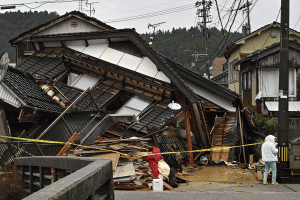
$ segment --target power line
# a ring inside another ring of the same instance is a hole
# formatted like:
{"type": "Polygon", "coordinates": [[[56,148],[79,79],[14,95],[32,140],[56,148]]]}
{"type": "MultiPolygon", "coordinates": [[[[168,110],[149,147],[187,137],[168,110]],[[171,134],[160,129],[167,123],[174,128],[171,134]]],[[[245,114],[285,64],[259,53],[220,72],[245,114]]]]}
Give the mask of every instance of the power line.
{"type": "Polygon", "coordinates": [[[117,19],[105,21],[104,23],[112,23],[126,21],[139,19],[151,17],[159,16],[163,15],[168,14],[179,12],[187,10],[192,9],[194,8],[194,4],[187,4],[187,5],[176,7],[169,9],[159,11],[145,14],[129,17],[117,19]]]}
{"type": "Polygon", "coordinates": [[[221,18],[218,5],[217,0],[215,0],[215,1],[217,8],[218,15],[221,25],[222,29],[222,33],[224,37],[224,29],[221,18]]]}
{"type": "MultiPolygon", "coordinates": [[[[141,8],[137,9],[133,9],[121,12],[118,12],[118,14],[131,12],[134,11],[145,10],[145,9],[157,7],[162,5],[166,5],[171,3],[175,3],[173,2],[175,1],[173,1],[168,2],[164,3],[151,6],[141,8]]],[[[115,12],[111,13],[103,14],[100,15],[102,16],[115,14],[115,12]]],[[[178,0],[176,1],[175,2],[179,1],[183,1],[182,0],[178,0]]]]}
{"type": "Polygon", "coordinates": [[[35,9],[40,7],[45,4],[54,3],[61,3],[74,2],[81,1],[79,0],[60,0],[56,1],[44,1],[30,2],[26,3],[12,4],[6,4],[0,5],[0,7],[13,6],[19,7],[24,6],[31,9],[35,9]],[[31,5],[34,4],[42,4],[36,7],[31,7],[27,5],[31,5]]]}

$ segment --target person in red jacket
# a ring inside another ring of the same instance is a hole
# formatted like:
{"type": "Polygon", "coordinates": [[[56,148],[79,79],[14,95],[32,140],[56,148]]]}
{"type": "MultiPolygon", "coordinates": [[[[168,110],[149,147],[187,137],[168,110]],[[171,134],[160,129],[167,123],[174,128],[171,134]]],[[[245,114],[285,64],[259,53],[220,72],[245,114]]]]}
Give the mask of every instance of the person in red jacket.
{"type": "Polygon", "coordinates": [[[165,158],[159,154],[155,154],[158,153],[160,153],[160,149],[155,147],[154,146],[152,151],[151,152],[156,155],[145,156],[144,160],[149,162],[149,165],[153,173],[153,176],[156,178],[158,178],[159,172],[158,168],[158,164],[159,160],[161,160],[165,158]]]}

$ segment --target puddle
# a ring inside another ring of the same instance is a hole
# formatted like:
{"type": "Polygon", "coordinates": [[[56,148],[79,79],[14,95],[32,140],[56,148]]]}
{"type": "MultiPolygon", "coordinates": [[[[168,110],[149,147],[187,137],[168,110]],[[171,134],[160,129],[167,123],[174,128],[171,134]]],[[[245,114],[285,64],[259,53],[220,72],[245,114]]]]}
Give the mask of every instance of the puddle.
{"type": "Polygon", "coordinates": [[[236,167],[220,165],[221,166],[204,166],[200,169],[189,172],[189,175],[185,176],[179,176],[182,178],[186,180],[188,180],[192,182],[223,182],[244,183],[259,183],[259,182],[255,176],[255,173],[250,172],[245,170],[238,167],[236,167]]]}

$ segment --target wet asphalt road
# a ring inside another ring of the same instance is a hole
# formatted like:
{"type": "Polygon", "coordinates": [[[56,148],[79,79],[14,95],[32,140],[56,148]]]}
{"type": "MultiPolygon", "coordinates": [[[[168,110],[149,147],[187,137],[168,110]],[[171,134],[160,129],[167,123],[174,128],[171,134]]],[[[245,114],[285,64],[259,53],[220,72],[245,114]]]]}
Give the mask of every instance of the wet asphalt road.
{"type": "Polygon", "coordinates": [[[121,191],[115,190],[115,199],[118,200],[184,200],[189,200],[206,199],[210,200],[215,199],[221,200],[228,199],[232,200],[253,199],[275,200],[296,199],[300,199],[300,184],[280,184],[277,186],[257,184],[246,184],[224,183],[205,182],[203,183],[190,183],[180,186],[172,191],[157,192],[147,191],[121,191]]]}

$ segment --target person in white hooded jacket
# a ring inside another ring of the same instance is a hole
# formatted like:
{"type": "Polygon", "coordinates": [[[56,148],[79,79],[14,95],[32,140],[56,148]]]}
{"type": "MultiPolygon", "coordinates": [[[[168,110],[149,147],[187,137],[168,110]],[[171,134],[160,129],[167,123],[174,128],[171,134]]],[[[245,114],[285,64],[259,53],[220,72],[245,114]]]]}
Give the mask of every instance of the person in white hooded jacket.
{"type": "Polygon", "coordinates": [[[272,183],[273,185],[277,185],[278,184],[276,181],[276,174],[277,170],[276,167],[276,163],[278,160],[277,155],[278,151],[277,147],[276,149],[277,144],[275,141],[275,136],[272,135],[268,135],[265,139],[265,141],[261,148],[262,154],[262,161],[265,162],[265,168],[263,180],[263,184],[267,185],[267,178],[269,173],[270,167],[272,171],[272,183]]]}

